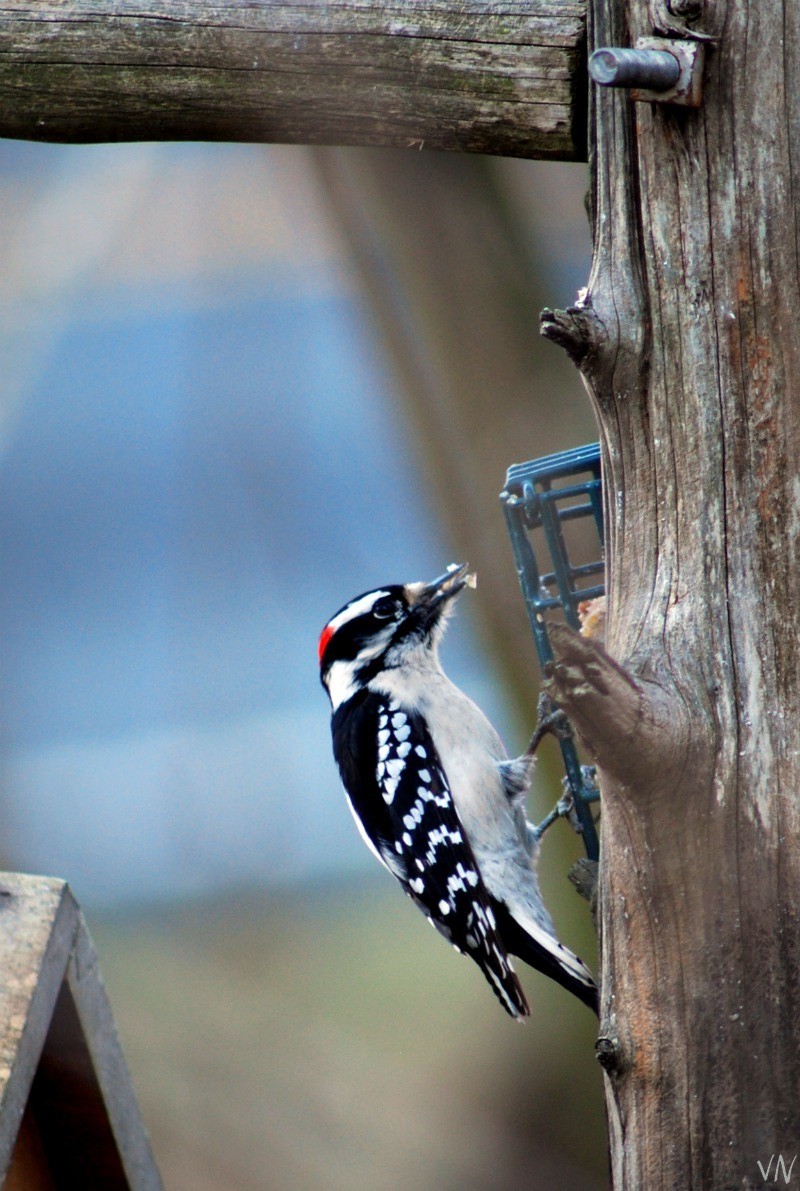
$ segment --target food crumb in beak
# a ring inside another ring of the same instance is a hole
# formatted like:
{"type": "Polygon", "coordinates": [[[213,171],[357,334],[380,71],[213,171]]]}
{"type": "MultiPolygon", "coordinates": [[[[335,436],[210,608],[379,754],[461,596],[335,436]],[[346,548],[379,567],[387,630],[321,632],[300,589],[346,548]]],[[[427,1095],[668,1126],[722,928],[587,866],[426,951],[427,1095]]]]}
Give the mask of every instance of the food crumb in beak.
{"type": "MultiPolygon", "coordinates": [[[[476,573],[470,573],[464,577],[463,583],[473,589],[477,587],[477,577],[476,573]]],[[[446,571],[449,574],[460,571],[464,564],[452,563],[447,566],[446,571]]]]}

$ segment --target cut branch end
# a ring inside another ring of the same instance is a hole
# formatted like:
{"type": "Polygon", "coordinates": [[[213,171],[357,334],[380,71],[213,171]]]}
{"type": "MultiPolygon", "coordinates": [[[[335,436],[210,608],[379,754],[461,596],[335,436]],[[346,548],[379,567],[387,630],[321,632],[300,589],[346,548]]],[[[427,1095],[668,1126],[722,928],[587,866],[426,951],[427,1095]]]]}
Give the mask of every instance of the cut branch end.
{"type": "Polygon", "coordinates": [[[540,314],[540,331],[542,336],[563,347],[577,367],[582,368],[587,360],[595,354],[604,339],[604,329],[601,321],[590,304],[573,305],[565,310],[554,310],[546,307],[540,314]]]}

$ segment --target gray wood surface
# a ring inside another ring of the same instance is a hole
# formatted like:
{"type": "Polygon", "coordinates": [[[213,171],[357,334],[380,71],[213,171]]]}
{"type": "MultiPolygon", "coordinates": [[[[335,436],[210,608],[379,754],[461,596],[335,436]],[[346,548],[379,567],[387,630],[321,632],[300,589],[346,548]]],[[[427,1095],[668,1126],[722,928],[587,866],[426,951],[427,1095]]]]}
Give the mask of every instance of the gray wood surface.
{"type": "Polygon", "coordinates": [[[289,3],[277,0],[224,5],[205,0],[177,3],[125,0],[102,6],[87,0],[13,2],[0,6],[0,136],[49,141],[205,140],[376,145],[461,150],[531,157],[578,158],[584,156],[585,124],[584,3],[533,0],[529,3],[425,0],[289,3]]]}
{"type": "Polygon", "coordinates": [[[58,1186],[98,1186],[145,1191],[161,1191],[162,1184],[141,1119],[98,966],[96,954],[80,910],[64,881],[18,874],[0,873],[0,1157],[0,1181],[7,1177],[25,1108],[30,1101],[44,1156],[58,1186]]]}
{"type": "Polygon", "coordinates": [[[585,642],[562,645],[552,683],[602,767],[603,835],[600,887],[603,1001],[602,1032],[614,1187],[657,1189],[765,1186],[770,1160],[783,1153],[788,1168],[800,1148],[800,596],[800,340],[795,327],[800,299],[797,168],[800,157],[800,7],[777,0],[743,4],[595,0],[593,41],[618,46],[659,29],[710,36],[702,107],[694,112],[632,101],[623,93],[597,92],[594,264],[585,301],[571,310],[547,314],[544,331],[564,344],[581,367],[601,424],[608,514],[609,651],[623,669],[585,642]]]}

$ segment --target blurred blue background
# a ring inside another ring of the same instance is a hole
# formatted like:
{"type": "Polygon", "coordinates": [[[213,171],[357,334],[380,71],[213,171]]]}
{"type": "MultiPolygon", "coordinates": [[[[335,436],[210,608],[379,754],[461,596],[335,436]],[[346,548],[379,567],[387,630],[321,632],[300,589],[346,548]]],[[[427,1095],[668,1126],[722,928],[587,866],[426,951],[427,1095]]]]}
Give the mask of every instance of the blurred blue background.
{"type": "MultiPolygon", "coordinates": [[[[342,872],[370,862],[344,814],[327,742],[327,702],[316,675],[316,637],[330,614],[351,595],[382,582],[432,577],[449,559],[392,397],[392,385],[319,210],[305,220],[291,209],[291,189],[302,184],[286,150],[267,168],[264,150],[193,146],[65,150],[4,146],[6,175],[37,169],[47,213],[31,210],[25,237],[36,241],[41,290],[18,349],[24,380],[5,425],[0,490],[3,751],[9,851],[15,865],[69,875],[85,901],[108,903],[170,896],[228,885],[342,872]],[[230,184],[217,198],[220,221],[237,220],[257,259],[225,249],[210,222],[175,242],[176,229],[198,204],[197,191],[215,159],[263,182],[254,211],[230,184]],[[165,174],[171,210],[156,216],[156,230],[138,228],[165,174]],[[117,188],[126,174],[125,210],[103,220],[109,179],[117,188]]],[[[466,633],[454,634],[449,660],[480,684],[479,661],[466,633]]]]}
{"type": "MultiPolygon", "coordinates": [[[[483,562],[468,523],[431,476],[450,430],[445,411],[438,434],[414,413],[416,394],[375,286],[395,266],[381,256],[377,272],[360,266],[353,226],[333,194],[331,160],[297,148],[207,145],[43,146],[0,142],[0,210],[6,230],[2,288],[0,462],[2,840],[6,867],[67,877],[95,925],[124,1038],[169,1185],[179,1187],[382,1186],[374,1162],[395,1160],[396,1141],[385,1140],[357,1170],[326,1161],[318,1170],[259,1154],[265,1127],[256,1111],[250,1131],[214,1119],[214,1129],[240,1156],[215,1172],[201,1141],[210,1104],[198,1106],[188,1091],[198,1074],[191,1044],[217,1025],[221,1006],[238,1003],[245,1014],[318,981],[322,1003],[338,978],[341,1015],[365,968],[348,969],[337,946],[321,979],[326,940],[345,938],[348,953],[373,939],[365,970],[408,930],[408,961],[421,974],[390,1012],[415,1036],[440,977],[427,958],[456,980],[461,1014],[510,1030],[477,975],[419,929],[412,910],[386,886],[348,816],[330,754],[327,701],[316,674],[316,636],[332,612],[353,595],[378,584],[431,577],[462,556],[479,565],[479,591],[464,598],[444,649],[447,670],[485,708],[513,749],[523,746],[536,691],[519,707],[520,674],[503,666],[503,633],[535,679],[515,577],[496,498],[507,464],[590,438],[592,422],[574,390],[537,410],[530,392],[506,425],[540,425],[524,442],[515,430],[490,468],[476,458],[476,506],[502,562],[483,562]],[[165,1069],[157,1054],[176,1033],[166,989],[175,985],[199,1005],[217,980],[222,984],[165,1069]],[[298,936],[312,953],[312,971],[293,967],[298,936]]],[[[588,232],[582,217],[583,168],[494,162],[489,185],[498,220],[513,228],[520,276],[533,259],[552,304],[569,302],[588,274],[588,232]]],[[[532,1142],[520,1124],[508,1178],[419,1157],[414,1186],[511,1186],[534,1153],[548,1185],[603,1186],[599,1092],[594,1086],[590,1120],[548,1152],[547,1128],[532,1142]]],[[[408,287],[401,296],[413,311],[415,351],[431,329],[429,361],[456,355],[408,287]]],[[[245,1076],[252,1032],[228,1073],[244,1103],[268,1102],[245,1076]]],[[[548,988],[543,995],[592,1039],[592,1023],[548,988]]],[[[534,794],[537,818],[559,792],[552,779],[534,794]]],[[[267,1049],[295,1029],[278,1014],[267,1049]]],[[[500,422],[500,396],[486,395],[486,420],[500,422]]],[[[465,441],[486,437],[482,417],[464,428],[465,441]]],[[[461,1139],[479,1128],[468,1115],[453,1129],[461,1139]]],[[[447,1067],[462,1046],[453,1041],[437,1062],[447,1067]]],[[[535,335],[536,298],[522,300],[535,335]]],[[[344,1028],[334,1012],[321,1018],[338,1035],[344,1028]]],[[[278,1067],[295,1067],[299,1053],[291,1048],[278,1067]]],[[[332,1058],[330,1097],[342,1075],[332,1058]]],[[[392,204],[376,199],[378,222],[392,204]]],[[[568,914],[589,918],[571,899],[568,914]]]]}

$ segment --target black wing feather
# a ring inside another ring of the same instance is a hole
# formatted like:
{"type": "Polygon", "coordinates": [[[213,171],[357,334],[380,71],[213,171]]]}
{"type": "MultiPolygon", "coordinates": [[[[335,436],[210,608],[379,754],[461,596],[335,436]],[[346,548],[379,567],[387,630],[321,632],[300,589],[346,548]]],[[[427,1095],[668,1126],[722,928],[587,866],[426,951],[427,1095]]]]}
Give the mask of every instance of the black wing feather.
{"type": "Polygon", "coordinates": [[[425,915],[456,948],[476,962],[506,1010],[514,1017],[525,1017],[530,1011],[497,929],[497,904],[485,887],[452,799],[446,776],[424,719],[385,697],[364,691],[337,710],[334,717],[334,753],[355,816],[380,857],[425,915]]]}

